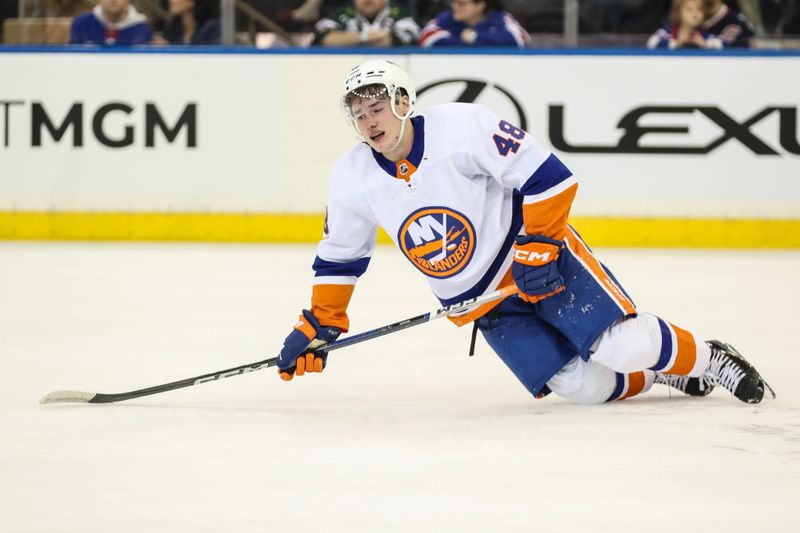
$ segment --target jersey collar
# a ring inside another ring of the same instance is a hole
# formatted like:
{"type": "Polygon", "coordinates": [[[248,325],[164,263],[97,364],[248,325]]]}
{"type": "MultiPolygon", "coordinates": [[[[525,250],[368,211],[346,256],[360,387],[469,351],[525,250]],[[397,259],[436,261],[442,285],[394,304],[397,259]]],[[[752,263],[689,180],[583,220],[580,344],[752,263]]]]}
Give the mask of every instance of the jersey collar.
{"type": "Polygon", "coordinates": [[[374,159],[377,163],[386,173],[395,178],[402,179],[407,182],[411,176],[416,170],[421,162],[424,152],[424,117],[420,116],[410,118],[413,125],[414,131],[414,138],[411,150],[408,156],[404,159],[396,163],[389,160],[380,153],[371,148],[374,159]]]}

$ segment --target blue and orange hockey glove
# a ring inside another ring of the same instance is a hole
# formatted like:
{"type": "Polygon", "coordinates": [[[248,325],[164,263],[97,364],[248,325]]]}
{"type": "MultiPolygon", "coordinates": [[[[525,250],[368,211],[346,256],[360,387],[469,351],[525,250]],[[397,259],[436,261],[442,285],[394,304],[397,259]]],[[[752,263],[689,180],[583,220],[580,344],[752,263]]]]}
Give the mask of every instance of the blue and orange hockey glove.
{"type": "Polygon", "coordinates": [[[280,377],[286,381],[290,381],[296,375],[301,376],[307,373],[322,372],[326,365],[327,353],[316,353],[314,350],[327,343],[334,341],[342,333],[339,328],[321,326],[315,316],[309,310],[303,310],[298,321],[293,330],[286,338],[282,349],[278,357],[277,365],[280,377]]]}
{"type": "Polygon", "coordinates": [[[529,235],[527,236],[518,236],[513,247],[514,261],[512,267],[512,275],[516,284],[520,290],[520,296],[523,300],[533,303],[564,290],[563,279],[558,268],[557,261],[563,242],[540,235],[529,235]]]}

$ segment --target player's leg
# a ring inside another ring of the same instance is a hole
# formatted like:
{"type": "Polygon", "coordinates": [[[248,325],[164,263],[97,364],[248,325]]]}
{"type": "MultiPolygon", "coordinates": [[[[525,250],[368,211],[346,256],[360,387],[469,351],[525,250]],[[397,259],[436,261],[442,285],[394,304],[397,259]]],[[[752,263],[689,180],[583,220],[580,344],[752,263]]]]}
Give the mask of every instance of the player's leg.
{"type": "Polygon", "coordinates": [[[655,382],[671,386],[693,396],[704,396],[710,393],[715,384],[720,384],[740,400],[749,403],[758,403],[763,397],[765,389],[771,390],[752,365],[747,362],[742,355],[731,346],[719,341],[701,341],[690,332],[648,313],[641,313],[637,316],[626,318],[615,323],[604,332],[591,348],[591,359],[618,371],[627,372],[643,368],[656,372],[655,382]]]}
{"type": "Polygon", "coordinates": [[[709,390],[706,386],[708,380],[721,384],[743,402],[759,402],[766,385],[753,367],[737,352],[727,345],[701,342],[690,332],[644,312],[638,316],[633,303],[609,270],[597,259],[575,231],[571,227],[564,239],[565,249],[559,258],[559,268],[565,280],[565,290],[547,298],[536,304],[541,318],[557,329],[576,347],[578,355],[585,360],[592,359],[622,374],[651,370],[657,373],[659,381],[697,395],[705,395],[709,390]],[[686,380],[663,377],[668,375],[687,376],[686,380]]]}
{"type": "Polygon", "coordinates": [[[591,359],[587,361],[577,356],[547,382],[547,386],[552,392],[573,402],[584,404],[595,404],[626,399],[647,392],[654,383],[655,373],[649,370],[626,373],[617,372],[591,359]]]}
{"type": "Polygon", "coordinates": [[[546,392],[546,382],[576,356],[576,349],[560,332],[545,322],[537,315],[536,308],[516,297],[512,297],[505,300],[488,314],[478,319],[477,325],[489,345],[532,395],[538,398],[546,392]]]}
{"type": "Polygon", "coordinates": [[[621,372],[632,372],[644,368],[656,371],[656,383],[665,384],[694,396],[706,396],[714,387],[713,381],[704,374],[710,363],[711,351],[707,344],[699,340],[690,332],[648,313],[640,313],[634,317],[628,317],[617,321],[604,331],[590,349],[592,359],[621,372]]]}
{"type": "Polygon", "coordinates": [[[577,356],[577,349],[561,333],[539,317],[536,307],[517,298],[509,298],[487,315],[478,320],[478,326],[488,343],[531,394],[540,397],[550,391],[577,403],[592,404],[628,398],[646,391],[652,386],[655,374],[651,371],[639,371],[627,373],[616,372],[597,362],[584,360],[577,356]]]}

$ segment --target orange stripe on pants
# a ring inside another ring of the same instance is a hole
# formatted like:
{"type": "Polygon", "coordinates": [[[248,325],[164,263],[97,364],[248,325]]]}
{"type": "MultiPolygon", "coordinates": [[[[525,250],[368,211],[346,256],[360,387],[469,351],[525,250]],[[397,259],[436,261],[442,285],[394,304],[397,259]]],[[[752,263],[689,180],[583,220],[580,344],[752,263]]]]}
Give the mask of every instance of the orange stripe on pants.
{"type": "Polygon", "coordinates": [[[673,366],[663,372],[669,374],[687,375],[693,368],[696,362],[697,357],[695,341],[693,335],[687,331],[680,328],[670,323],[669,326],[675,331],[677,342],[677,353],[673,366]]]}
{"type": "Polygon", "coordinates": [[[572,228],[569,228],[569,234],[567,238],[569,247],[583,262],[589,269],[595,278],[605,287],[612,297],[627,315],[635,314],[636,310],[633,304],[627,297],[621,289],[607,273],[600,263],[582,242],[572,228]]]}
{"type": "Polygon", "coordinates": [[[642,392],[645,384],[645,379],[644,372],[638,371],[627,375],[628,383],[628,390],[625,395],[618,399],[622,400],[634,396],[642,392]]]}

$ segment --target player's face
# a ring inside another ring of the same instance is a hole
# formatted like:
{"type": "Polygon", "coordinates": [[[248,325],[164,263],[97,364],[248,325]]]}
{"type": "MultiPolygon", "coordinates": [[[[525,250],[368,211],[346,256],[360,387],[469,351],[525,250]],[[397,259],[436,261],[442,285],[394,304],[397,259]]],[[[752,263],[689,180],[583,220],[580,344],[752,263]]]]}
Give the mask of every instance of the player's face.
{"type": "Polygon", "coordinates": [[[483,14],[486,8],[486,4],[482,1],[470,0],[453,0],[452,2],[453,20],[467,24],[474,24],[478,22],[483,18],[483,14]]]}
{"type": "MultiPolygon", "coordinates": [[[[355,125],[358,131],[372,148],[378,152],[384,153],[395,146],[401,130],[401,121],[392,112],[389,98],[385,97],[381,99],[359,99],[354,102],[351,107],[355,125]]],[[[408,110],[409,101],[407,96],[402,96],[396,107],[397,112],[403,117],[408,110]]]]}
{"type": "Polygon", "coordinates": [[[702,23],[704,19],[704,12],[702,0],[689,0],[682,5],[680,13],[682,24],[689,26],[693,28],[698,28],[702,23]]]}
{"type": "Polygon", "coordinates": [[[374,18],[380,11],[382,11],[387,4],[388,0],[355,0],[354,5],[357,11],[367,18],[370,19],[374,18]]]}

